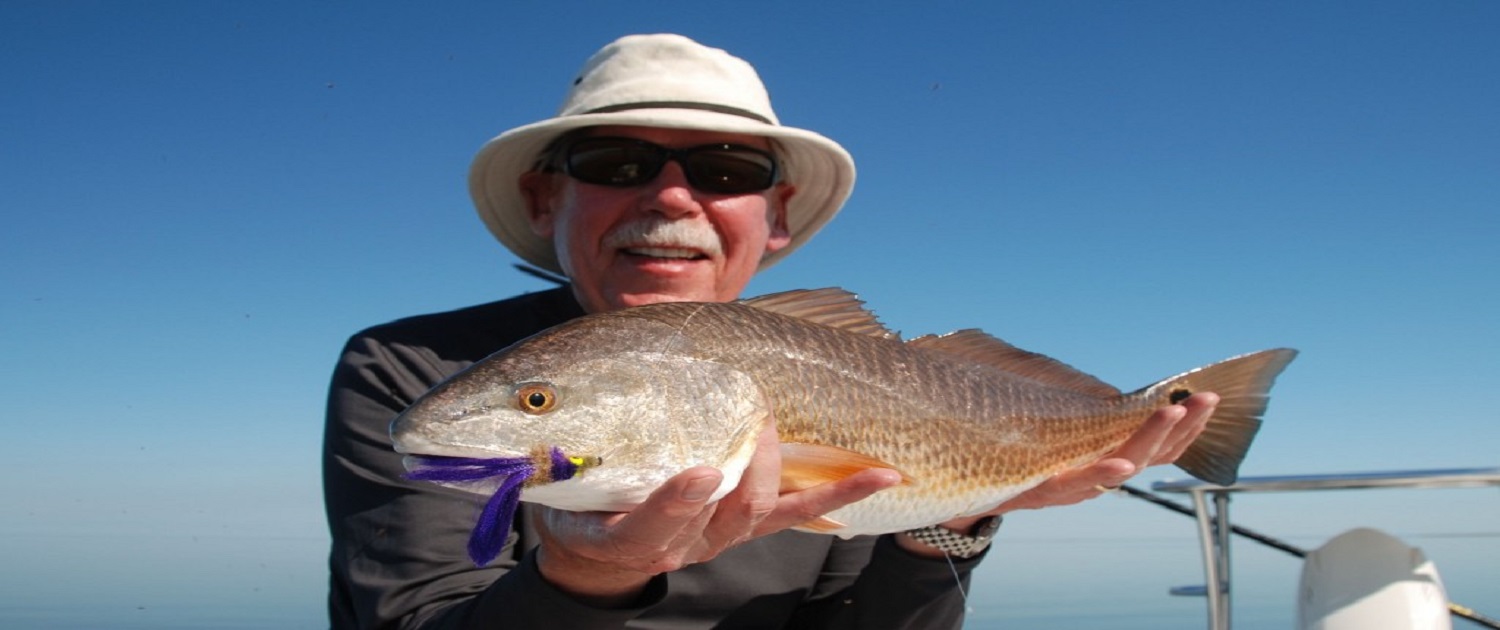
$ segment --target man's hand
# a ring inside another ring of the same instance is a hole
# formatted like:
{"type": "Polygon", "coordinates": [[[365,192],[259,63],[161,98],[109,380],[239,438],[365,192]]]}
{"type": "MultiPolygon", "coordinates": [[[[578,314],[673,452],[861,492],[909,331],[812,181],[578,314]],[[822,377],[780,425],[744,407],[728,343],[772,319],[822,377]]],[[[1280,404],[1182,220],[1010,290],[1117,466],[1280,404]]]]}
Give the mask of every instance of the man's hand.
{"type": "MultiPolygon", "coordinates": [[[[987,513],[945,522],[943,526],[958,532],[969,532],[975,523],[983,517],[1012,511],[1074,504],[1100,496],[1107,490],[1120,486],[1146,467],[1170,463],[1176,460],[1203,431],[1219,402],[1218,394],[1199,392],[1177,404],[1160,409],[1147,419],[1140,429],[1115,451],[1095,463],[1061,473],[1009,500],[987,513]]],[[[896,541],[909,551],[925,555],[941,555],[940,551],[899,535],[896,541]]]]}
{"type": "Polygon", "coordinates": [[[544,578],[562,590],[594,605],[617,606],[629,604],[654,575],[712,559],[732,546],[806,522],[901,482],[900,473],[886,469],[869,469],[835,482],[780,496],[780,452],[776,430],[770,423],[760,434],[756,450],[737,488],[714,504],[707,501],[723,479],[718,469],[697,466],[673,477],[629,513],[586,513],[547,509],[542,511],[541,546],[537,560],[544,578]]]}
{"type": "Polygon", "coordinates": [[[1061,473],[1001,505],[996,513],[1073,504],[1099,496],[1106,489],[1117,488],[1146,467],[1171,463],[1179,457],[1205,428],[1219,401],[1217,394],[1202,392],[1189,397],[1179,404],[1162,408],[1149,417],[1139,430],[1113,453],[1091,465],[1061,473]]]}

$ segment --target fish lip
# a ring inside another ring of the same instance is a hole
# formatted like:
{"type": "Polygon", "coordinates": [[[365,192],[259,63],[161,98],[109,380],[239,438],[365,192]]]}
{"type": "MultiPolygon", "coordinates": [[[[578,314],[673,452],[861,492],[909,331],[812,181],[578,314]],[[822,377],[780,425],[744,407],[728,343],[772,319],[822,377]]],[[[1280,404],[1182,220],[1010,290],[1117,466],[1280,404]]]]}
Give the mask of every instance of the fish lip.
{"type": "Polygon", "coordinates": [[[528,453],[511,451],[500,451],[492,449],[462,445],[427,443],[414,446],[407,446],[398,444],[393,447],[395,451],[410,458],[468,458],[491,459],[528,457],[528,453]]]}
{"type": "Polygon", "coordinates": [[[391,432],[392,449],[397,453],[409,456],[452,457],[480,458],[485,459],[515,457],[525,457],[527,453],[504,450],[455,442],[435,440],[424,431],[403,430],[394,426],[391,432]]]}

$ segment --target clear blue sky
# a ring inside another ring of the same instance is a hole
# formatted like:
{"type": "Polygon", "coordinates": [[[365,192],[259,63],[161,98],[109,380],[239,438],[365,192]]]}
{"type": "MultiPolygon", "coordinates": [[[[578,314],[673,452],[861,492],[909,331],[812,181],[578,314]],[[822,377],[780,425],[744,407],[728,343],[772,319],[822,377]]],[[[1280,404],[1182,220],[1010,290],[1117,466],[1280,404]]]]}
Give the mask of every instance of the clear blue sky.
{"type": "MultiPolygon", "coordinates": [[[[483,229],[466,196],[466,167],[479,144],[502,130],[551,115],[579,64],[603,43],[628,32],[676,31],[744,57],[759,67],[784,122],[835,137],[856,156],[861,178],[844,213],[805,249],[755,280],[751,293],[837,284],[860,294],[893,326],[910,335],[976,326],[1130,389],[1229,355],[1280,345],[1303,350],[1277,386],[1267,424],[1243,471],[1249,475],[1500,465],[1500,326],[1500,2],[1324,2],[744,3],[82,2],[29,0],[0,3],[0,366],[8,459],[17,477],[0,491],[0,539],[61,570],[89,565],[94,535],[281,537],[322,553],[317,461],[326,378],[344,338],[365,325],[541,289],[483,229]],[[38,536],[73,541],[48,552],[38,536]]],[[[1390,528],[1495,530],[1500,503],[1490,491],[1462,500],[1462,517],[1390,528]]],[[[1081,514],[1128,521],[1136,511],[1117,503],[1032,518],[1085,536],[1101,526],[1081,514]]],[[[283,569],[320,587],[319,557],[283,569]]],[[[1259,521],[1301,528],[1267,501],[1259,521]]],[[[166,542],[156,559],[191,552],[166,542]]],[[[146,560],[119,550],[116,566],[146,560]]]]}

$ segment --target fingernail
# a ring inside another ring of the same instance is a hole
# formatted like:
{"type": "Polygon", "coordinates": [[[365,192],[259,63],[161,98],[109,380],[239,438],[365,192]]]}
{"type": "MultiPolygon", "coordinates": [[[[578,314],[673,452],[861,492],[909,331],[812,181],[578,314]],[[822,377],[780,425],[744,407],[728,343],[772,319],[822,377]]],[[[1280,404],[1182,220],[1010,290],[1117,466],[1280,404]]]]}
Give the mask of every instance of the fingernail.
{"type": "Polygon", "coordinates": [[[719,480],[712,477],[701,477],[690,481],[680,494],[681,499],[688,501],[702,501],[708,498],[717,488],[719,484],[719,480]]]}

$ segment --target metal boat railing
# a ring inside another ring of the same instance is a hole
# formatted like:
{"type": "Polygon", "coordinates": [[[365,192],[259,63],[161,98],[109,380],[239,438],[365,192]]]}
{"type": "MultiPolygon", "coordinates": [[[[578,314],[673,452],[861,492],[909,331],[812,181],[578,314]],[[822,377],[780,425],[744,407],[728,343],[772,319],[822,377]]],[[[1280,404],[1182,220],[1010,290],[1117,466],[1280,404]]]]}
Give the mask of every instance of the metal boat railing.
{"type": "Polygon", "coordinates": [[[1231,626],[1230,555],[1230,540],[1233,529],[1229,515],[1229,495],[1235,493],[1390,488],[1431,488],[1500,487],[1500,468],[1457,469],[1374,472],[1342,474],[1247,477],[1228,487],[1192,479],[1160,481],[1152,484],[1152,489],[1159,492],[1187,494],[1191,496],[1193,513],[1196,518],[1204,566],[1209,625],[1211,630],[1229,630],[1231,626]]]}

